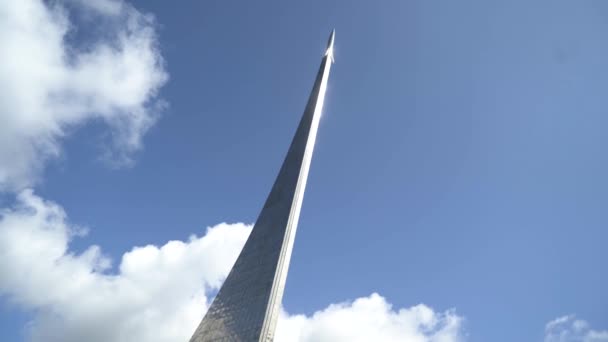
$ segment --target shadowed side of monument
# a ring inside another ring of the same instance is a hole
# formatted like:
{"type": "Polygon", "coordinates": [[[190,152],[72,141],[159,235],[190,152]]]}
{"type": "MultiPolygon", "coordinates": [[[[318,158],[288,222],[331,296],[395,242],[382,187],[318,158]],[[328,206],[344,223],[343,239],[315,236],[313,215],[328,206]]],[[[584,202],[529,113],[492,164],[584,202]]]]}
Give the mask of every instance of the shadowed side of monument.
{"type": "Polygon", "coordinates": [[[336,31],[332,31],[306,107],[284,161],[264,206],[244,247],[229,274],[202,321],[189,342],[234,341],[272,341],[276,327],[301,207],[324,100],[330,68],[333,61],[333,45],[336,31]]]}

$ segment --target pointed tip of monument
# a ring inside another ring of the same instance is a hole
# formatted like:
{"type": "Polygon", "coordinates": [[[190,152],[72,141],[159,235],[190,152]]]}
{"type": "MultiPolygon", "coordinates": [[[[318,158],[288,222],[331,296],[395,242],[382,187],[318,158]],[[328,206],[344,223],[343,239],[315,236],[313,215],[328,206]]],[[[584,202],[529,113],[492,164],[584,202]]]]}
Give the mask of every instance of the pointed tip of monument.
{"type": "Polygon", "coordinates": [[[331,32],[328,41],[327,48],[325,54],[325,56],[329,56],[333,64],[334,60],[333,51],[333,49],[335,37],[335,27],[331,32]]]}

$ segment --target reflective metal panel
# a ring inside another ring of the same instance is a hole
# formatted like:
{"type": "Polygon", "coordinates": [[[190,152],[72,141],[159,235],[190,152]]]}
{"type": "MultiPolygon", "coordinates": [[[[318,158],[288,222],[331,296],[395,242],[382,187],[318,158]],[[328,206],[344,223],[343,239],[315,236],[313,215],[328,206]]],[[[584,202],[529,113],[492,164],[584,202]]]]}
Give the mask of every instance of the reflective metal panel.
{"type": "Polygon", "coordinates": [[[333,59],[333,48],[334,32],[331,33],[329,42],[303,115],[282,166],[263,208],[246,243],[232,269],[205,316],[189,342],[234,341],[272,341],[279,313],[301,206],[321,113],[330,69],[333,59]]]}

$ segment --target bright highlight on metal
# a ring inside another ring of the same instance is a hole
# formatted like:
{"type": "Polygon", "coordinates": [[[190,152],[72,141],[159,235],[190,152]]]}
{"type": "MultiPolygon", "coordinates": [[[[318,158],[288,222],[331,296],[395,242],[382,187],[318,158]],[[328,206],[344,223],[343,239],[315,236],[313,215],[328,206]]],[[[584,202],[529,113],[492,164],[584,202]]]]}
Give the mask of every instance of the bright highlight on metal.
{"type": "Polygon", "coordinates": [[[206,342],[273,341],[291,256],[302,203],[326,91],[328,78],[333,59],[333,50],[335,31],[332,31],[312,90],[301,120],[284,161],[270,193],[250,235],[233,267],[202,321],[189,342],[206,342]]]}

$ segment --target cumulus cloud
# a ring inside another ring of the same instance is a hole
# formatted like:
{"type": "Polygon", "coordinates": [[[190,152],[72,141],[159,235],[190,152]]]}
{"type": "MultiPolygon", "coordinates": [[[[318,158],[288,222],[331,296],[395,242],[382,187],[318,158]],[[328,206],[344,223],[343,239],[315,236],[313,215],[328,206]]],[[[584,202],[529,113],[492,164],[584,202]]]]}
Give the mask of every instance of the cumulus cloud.
{"type": "Polygon", "coordinates": [[[356,342],[379,341],[386,342],[390,341],[425,342],[454,342],[463,340],[462,327],[462,318],[452,311],[437,313],[427,306],[422,304],[407,308],[396,310],[381,296],[375,293],[367,297],[359,298],[354,301],[331,305],[327,308],[310,316],[298,315],[290,316],[283,312],[277,330],[277,341],[284,342],[322,342],[343,341],[356,342]]]}
{"type": "Polygon", "coordinates": [[[106,152],[108,159],[119,165],[130,164],[132,154],[140,149],[142,137],[155,122],[161,103],[155,100],[158,90],[167,80],[162,58],[158,50],[153,18],[120,1],[109,0],[53,2],[38,0],[21,0],[17,1],[0,1],[0,85],[3,94],[0,100],[0,190],[13,190],[32,185],[38,179],[46,161],[61,154],[61,141],[74,129],[90,122],[105,123],[110,129],[110,147],[106,152]],[[72,21],[77,8],[87,8],[87,27],[95,27],[104,34],[88,35],[72,21]]]}
{"type": "Polygon", "coordinates": [[[545,342],[608,342],[608,331],[604,330],[604,331],[593,330],[585,320],[577,319],[575,315],[568,315],[557,318],[546,324],[545,331],[545,342]]]}
{"type": "MultiPolygon", "coordinates": [[[[91,246],[80,254],[70,250],[70,242],[85,233],[84,229],[69,223],[65,212],[60,206],[37,196],[29,189],[18,194],[16,206],[1,211],[0,224],[0,294],[20,307],[35,314],[25,330],[29,340],[50,342],[63,341],[120,342],[124,341],[179,342],[187,341],[202,318],[209,304],[210,294],[215,293],[234,262],[251,229],[246,224],[220,224],[207,230],[204,236],[192,236],[186,241],[171,241],[161,246],[136,247],[124,254],[116,267],[112,267],[111,262],[98,246],[91,246]]],[[[453,342],[462,340],[462,318],[451,311],[439,313],[424,305],[396,310],[377,293],[351,302],[335,304],[310,316],[282,313],[277,332],[277,342],[306,341],[371,341],[453,342]]]]}
{"type": "Polygon", "coordinates": [[[69,224],[62,208],[56,204],[43,200],[28,190],[18,194],[18,206],[3,211],[0,221],[0,292],[17,304],[36,313],[27,332],[32,341],[187,341],[206,309],[207,291],[218,287],[232,265],[250,230],[249,226],[242,224],[221,224],[208,229],[204,237],[191,236],[188,241],[171,241],[160,247],[154,246],[136,247],[124,254],[116,269],[110,268],[110,260],[102,254],[99,247],[93,245],[78,255],[69,250],[69,242],[82,233],[82,229],[69,224]]]}

